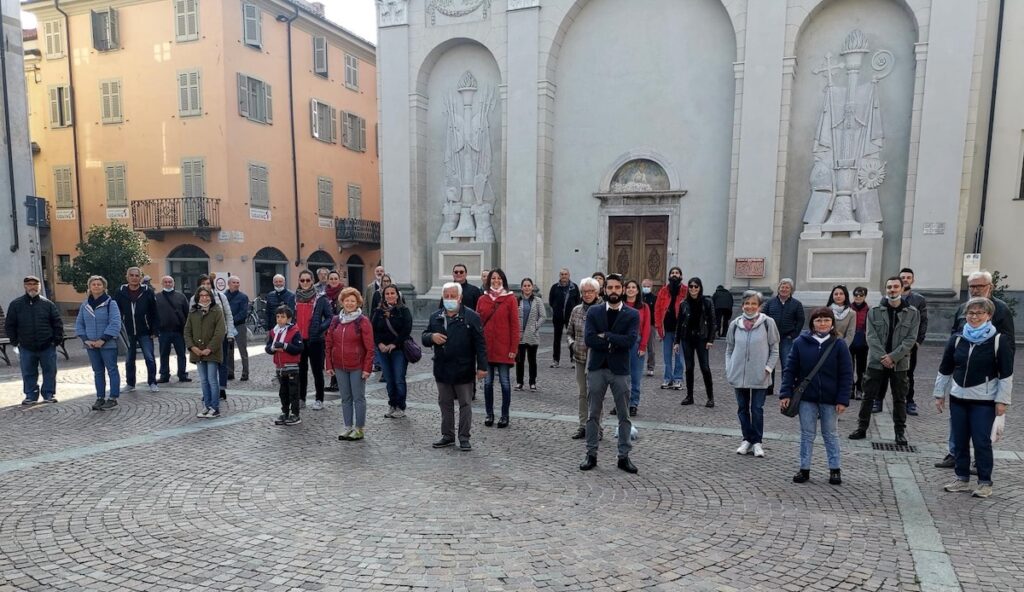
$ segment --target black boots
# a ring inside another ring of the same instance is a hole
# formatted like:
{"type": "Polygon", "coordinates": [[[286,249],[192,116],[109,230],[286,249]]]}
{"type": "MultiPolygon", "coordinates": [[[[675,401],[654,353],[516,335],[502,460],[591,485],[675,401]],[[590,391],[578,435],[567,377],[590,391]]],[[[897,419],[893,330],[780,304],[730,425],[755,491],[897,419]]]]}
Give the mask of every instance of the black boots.
{"type": "Polygon", "coordinates": [[[840,469],[830,469],[829,476],[829,483],[832,485],[840,485],[842,482],[840,469]]]}
{"type": "Polygon", "coordinates": [[[581,471],[588,471],[596,468],[597,464],[597,459],[596,455],[590,455],[588,454],[583,463],[578,466],[581,471]]]}
{"type": "Polygon", "coordinates": [[[794,476],[792,480],[795,483],[803,483],[809,480],[809,469],[800,469],[794,476]]]}
{"type": "Polygon", "coordinates": [[[895,443],[898,445],[904,445],[904,446],[908,445],[908,441],[905,436],[905,433],[901,431],[897,431],[895,435],[895,443]]]}

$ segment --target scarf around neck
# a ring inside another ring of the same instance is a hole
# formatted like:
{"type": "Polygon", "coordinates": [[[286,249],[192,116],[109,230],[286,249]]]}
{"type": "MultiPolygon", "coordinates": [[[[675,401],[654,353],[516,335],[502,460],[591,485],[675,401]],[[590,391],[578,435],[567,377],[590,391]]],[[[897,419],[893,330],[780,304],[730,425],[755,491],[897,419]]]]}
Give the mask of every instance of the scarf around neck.
{"type": "Polygon", "coordinates": [[[362,310],[357,308],[356,310],[350,313],[343,311],[339,313],[339,317],[340,323],[345,324],[350,323],[359,319],[362,314],[362,310]]]}
{"type": "Polygon", "coordinates": [[[299,288],[295,290],[296,301],[299,302],[306,303],[312,301],[317,295],[316,289],[311,287],[305,289],[299,288]]]}
{"type": "Polygon", "coordinates": [[[985,321],[987,322],[976,328],[972,328],[969,324],[965,324],[962,330],[962,337],[973,344],[979,344],[989,339],[997,333],[997,329],[992,325],[991,321],[985,321]]]}
{"type": "Polygon", "coordinates": [[[836,320],[839,321],[843,320],[849,313],[851,309],[847,306],[841,306],[834,303],[830,305],[830,309],[832,310],[836,320]]]}

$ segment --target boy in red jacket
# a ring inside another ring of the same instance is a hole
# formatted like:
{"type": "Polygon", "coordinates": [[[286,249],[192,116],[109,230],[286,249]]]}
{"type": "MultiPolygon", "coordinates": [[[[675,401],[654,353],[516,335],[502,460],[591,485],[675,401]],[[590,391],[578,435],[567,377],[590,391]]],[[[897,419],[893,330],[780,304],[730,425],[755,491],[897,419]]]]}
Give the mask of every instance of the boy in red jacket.
{"type": "Polygon", "coordinates": [[[265,351],[273,357],[280,385],[279,391],[282,413],[275,421],[275,425],[295,425],[301,423],[299,412],[299,362],[303,346],[302,337],[299,329],[293,322],[294,313],[288,306],[282,305],[275,310],[277,324],[269,331],[265,351]]]}

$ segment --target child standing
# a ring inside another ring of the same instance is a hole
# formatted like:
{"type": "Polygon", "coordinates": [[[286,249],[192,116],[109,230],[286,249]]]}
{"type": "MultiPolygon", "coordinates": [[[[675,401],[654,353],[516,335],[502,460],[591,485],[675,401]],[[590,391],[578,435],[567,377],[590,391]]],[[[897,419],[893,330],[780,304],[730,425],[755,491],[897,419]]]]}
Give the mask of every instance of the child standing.
{"type": "Polygon", "coordinates": [[[275,310],[277,324],[269,331],[265,351],[272,355],[279,381],[279,395],[281,403],[282,413],[275,421],[275,425],[294,425],[302,423],[299,413],[299,362],[303,346],[300,330],[293,322],[294,313],[289,307],[282,305],[275,310]]]}

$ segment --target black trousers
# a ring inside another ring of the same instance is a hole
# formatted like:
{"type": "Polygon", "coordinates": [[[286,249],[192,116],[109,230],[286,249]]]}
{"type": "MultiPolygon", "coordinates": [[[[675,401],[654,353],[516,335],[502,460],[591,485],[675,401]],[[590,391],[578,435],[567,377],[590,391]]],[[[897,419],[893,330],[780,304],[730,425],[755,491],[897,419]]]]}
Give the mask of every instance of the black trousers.
{"type": "Polygon", "coordinates": [[[858,415],[858,429],[866,430],[870,426],[872,404],[874,400],[881,401],[886,386],[890,384],[893,395],[893,409],[892,414],[895,434],[905,434],[907,413],[906,412],[907,372],[890,369],[869,368],[866,369],[864,387],[865,396],[861,404],[858,415]]]}
{"type": "Polygon", "coordinates": [[[728,326],[733,314],[732,309],[721,308],[723,309],[716,309],[716,312],[718,320],[718,336],[725,336],[727,332],[728,326]]]}
{"type": "Polygon", "coordinates": [[[282,413],[297,415],[299,414],[299,383],[297,370],[278,370],[277,375],[279,382],[279,396],[281,404],[282,413]]]}
{"type": "Polygon", "coordinates": [[[854,387],[855,391],[859,391],[863,392],[863,378],[867,365],[868,348],[865,344],[864,346],[851,347],[850,350],[855,366],[855,380],[854,387]]]}
{"type": "Polygon", "coordinates": [[[519,344],[516,359],[516,383],[519,385],[523,384],[524,372],[527,361],[529,364],[529,385],[535,385],[537,376],[537,357],[538,345],[519,344]]]}
{"type": "MultiPolygon", "coordinates": [[[[906,379],[907,385],[906,389],[905,404],[914,403],[914,374],[917,364],[917,355],[919,347],[915,346],[911,351],[910,358],[909,369],[906,374],[906,379]]],[[[887,386],[884,382],[878,397],[880,401],[884,399],[887,391],[887,386]]]]}
{"type": "Polygon", "coordinates": [[[695,377],[694,358],[695,353],[700,368],[708,400],[713,400],[713,383],[709,360],[709,353],[703,340],[684,338],[680,341],[684,360],[687,396],[692,397],[695,377]]]}
{"type": "Polygon", "coordinates": [[[325,345],[323,341],[310,341],[305,343],[304,349],[300,356],[298,375],[299,382],[298,387],[301,400],[305,401],[307,397],[308,371],[311,366],[314,381],[315,397],[317,401],[324,401],[324,379],[325,345]]]}
{"type": "Polygon", "coordinates": [[[553,323],[554,329],[554,334],[552,352],[552,357],[555,364],[560,362],[561,349],[563,332],[566,326],[566,322],[561,319],[554,319],[553,323]]]}

